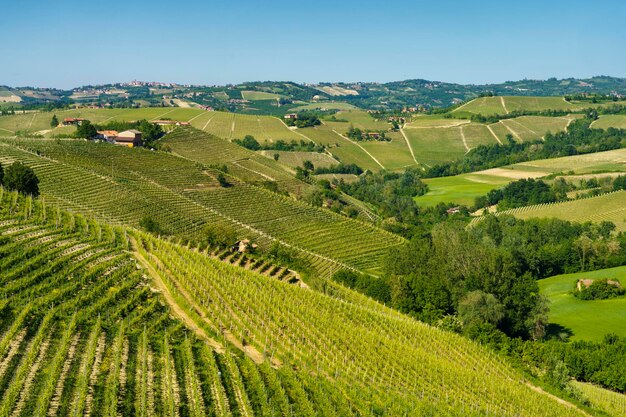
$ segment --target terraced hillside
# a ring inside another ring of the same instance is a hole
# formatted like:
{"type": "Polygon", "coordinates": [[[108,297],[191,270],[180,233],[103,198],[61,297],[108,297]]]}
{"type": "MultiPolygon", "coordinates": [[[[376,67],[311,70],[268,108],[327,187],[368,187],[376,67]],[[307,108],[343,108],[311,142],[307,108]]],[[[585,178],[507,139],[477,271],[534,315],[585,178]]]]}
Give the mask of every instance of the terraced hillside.
{"type": "Polygon", "coordinates": [[[231,187],[219,187],[216,177],[219,172],[180,157],[141,149],[130,149],[113,145],[77,140],[44,140],[6,139],[0,141],[0,162],[7,164],[18,159],[32,167],[41,180],[40,188],[44,198],[74,211],[88,213],[108,222],[137,226],[142,218],[148,216],[154,220],[168,233],[187,238],[199,238],[206,224],[217,222],[231,226],[241,236],[252,238],[265,248],[277,241],[295,250],[318,274],[325,275],[338,268],[347,267],[377,273],[383,258],[390,247],[401,244],[402,240],[369,224],[341,216],[242,182],[230,176],[231,187]]]}
{"type": "Polygon", "coordinates": [[[83,415],[251,416],[422,415],[576,416],[585,414],[538,391],[494,354],[467,339],[426,326],[349,290],[331,284],[324,294],[294,286],[211,258],[202,253],[136,231],[104,225],[1,190],[0,195],[0,246],[3,287],[0,346],[0,412],[6,416],[83,415]]]}

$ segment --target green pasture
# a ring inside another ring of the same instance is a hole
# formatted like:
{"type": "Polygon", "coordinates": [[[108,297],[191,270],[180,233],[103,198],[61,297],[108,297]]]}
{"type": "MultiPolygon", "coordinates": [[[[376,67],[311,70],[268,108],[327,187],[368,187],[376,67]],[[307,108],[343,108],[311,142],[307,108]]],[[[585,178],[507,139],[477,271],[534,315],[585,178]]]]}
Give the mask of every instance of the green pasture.
{"type": "Polygon", "coordinates": [[[281,96],[277,94],[260,91],[243,91],[241,92],[243,99],[252,101],[267,100],[272,100],[279,99],[281,96]]]}
{"type": "Polygon", "coordinates": [[[486,194],[493,189],[507,184],[511,179],[503,177],[488,175],[483,175],[479,173],[473,173],[454,176],[428,179],[424,180],[428,185],[429,190],[426,194],[415,198],[416,203],[420,206],[427,207],[434,206],[440,203],[454,203],[462,205],[471,206],[475,203],[475,198],[486,194]]]}
{"type": "Polygon", "coordinates": [[[622,129],[626,129],[626,115],[603,115],[597,120],[592,123],[591,127],[596,128],[606,129],[612,127],[622,129]]]}
{"type": "Polygon", "coordinates": [[[626,266],[580,273],[560,275],[544,279],[539,281],[540,292],[550,300],[549,321],[572,331],[572,340],[601,340],[607,333],[615,333],[622,337],[626,337],[626,297],[622,297],[605,300],[593,300],[587,301],[578,299],[572,294],[579,279],[600,279],[604,278],[617,279],[622,283],[626,285],[626,266]]]}

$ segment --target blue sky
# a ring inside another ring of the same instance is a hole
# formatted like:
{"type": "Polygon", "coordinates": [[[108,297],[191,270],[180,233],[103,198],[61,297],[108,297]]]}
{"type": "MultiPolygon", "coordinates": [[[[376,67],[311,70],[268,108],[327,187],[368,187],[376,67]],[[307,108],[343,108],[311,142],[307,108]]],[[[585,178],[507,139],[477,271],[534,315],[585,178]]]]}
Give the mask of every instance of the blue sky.
{"type": "Polygon", "coordinates": [[[526,78],[581,77],[600,75],[626,76],[626,2],[622,1],[457,1],[290,1],[148,1],[118,0],[49,2],[35,0],[4,2],[0,9],[0,85],[23,86],[27,85],[65,88],[87,84],[139,80],[205,84],[219,84],[258,80],[290,80],[300,82],[337,81],[389,81],[416,78],[465,83],[487,83],[526,78]]]}

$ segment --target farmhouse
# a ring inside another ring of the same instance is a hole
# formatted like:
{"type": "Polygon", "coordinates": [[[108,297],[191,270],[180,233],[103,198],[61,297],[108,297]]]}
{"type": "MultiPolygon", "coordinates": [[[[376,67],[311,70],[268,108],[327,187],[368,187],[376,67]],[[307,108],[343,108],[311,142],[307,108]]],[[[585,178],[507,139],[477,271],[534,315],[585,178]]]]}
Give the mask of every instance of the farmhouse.
{"type": "Polygon", "coordinates": [[[140,131],[136,130],[128,130],[126,131],[120,132],[114,140],[115,144],[131,147],[141,146],[142,135],[140,131]]]}
{"type": "Polygon", "coordinates": [[[258,246],[257,244],[253,243],[251,243],[249,239],[244,239],[237,242],[231,247],[231,251],[234,251],[242,253],[248,252],[257,248],[258,246]]]}
{"type": "Polygon", "coordinates": [[[456,206],[458,207],[453,207],[446,210],[447,214],[455,214],[460,212],[460,207],[456,206]]]}
{"type": "MultiPolygon", "coordinates": [[[[576,286],[578,291],[582,291],[583,289],[587,288],[592,285],[595,280],[593,279],[579,279],[576,286]]],[[[621,285],[619,281],[611,280],[606,280],[607,284],[611,285],[617,288],[621,288],[621,285]]]]}
{"type": "Polygon", "coordinates": [[[284,117],[284,119],[294,120],[298,118],[297,114],[293,113],[289,114],[286,114],[284,117]]]}
{"type": "Polygon", "coordinates": [[[367,136],[369,139],[373,139],[378,140],[380,137],[380,133],[376,132],[369,132],[368,131],[367,136]]]}
{"type": "Polygon", "coordinates": [[[80,125],[87,119],[81,118],[64,118],[63,123],[63,125],[67,126],[72,125],[80,125]]]}
{"type": "Polygon", "coordinates": [[[101,131],[97,131],[97,135],[96,138],[101,139],[103,139],[107,141],[113,141],[117,138],[118,134],[118,132],[114,130],[105,130],[101,131]]]}

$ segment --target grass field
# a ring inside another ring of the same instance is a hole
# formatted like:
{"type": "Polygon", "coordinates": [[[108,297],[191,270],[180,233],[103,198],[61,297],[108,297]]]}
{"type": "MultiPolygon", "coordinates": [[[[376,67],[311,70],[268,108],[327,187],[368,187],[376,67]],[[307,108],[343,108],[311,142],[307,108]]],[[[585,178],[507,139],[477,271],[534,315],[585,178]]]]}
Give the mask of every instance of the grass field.
{"type": "Polygon", "coordinates": [[[339,162],[326,153],[310,152],[297,152],[275,151],[269,150],[271,151],[263,151],[260,153],[269,158],[273,159],[274,154],[278,154],[279,156],[278,162],[294,168],[303,166],[303,162],[308,160],[313,163],[314,167],[327,167],[339,164],[339,162]]]}
{"type": "Polygon", "coordinates": [[[424,181],[429,184],[430,191],[424,196],[417,197],[416,201],[419,205],[430,206],[435,205],[440,202],[461,204],[468,205],[473,204],[475,198],[485,194],[492,189],[522,178],[538,178],[555,173],[564,173],[573,180],[577,180],[586,175],[606,173],[617,175],[621,172],[626,172],[626,149],[618,149],[609,151],[519,163],[509,166],[455,176],[429,179],[424,181]]]}
{"type": "Polygon", "coordinates": [[[356,128],[366,130],[387,131],[392,126],[386,121],[374,119],[370,114],[362,110],[342,110],[331,116],[325,118],[324,122],[336,130],[337,130],[343,134],[349,129],[351,125],[356,128]],[[334,116],[336,119],[343,120],[347,120],[344,122],[336,122],[329,119],[334,116]]]}
{"type": "Polygon", "coordinates": [[[348,110],[358,110],[358,108],[353,105],[344,102],[326,101],[320,101],[322,102],[307,103],[303,103],[297,106],[290,109],[291,112],[296,112],[306,110],[325,109],[348,110]]]}
{"type": "Polygon", "coordinates": [[[4,132],[16,132],[17,130],[26,131],[33,133],[50,130],[50,122],[55,113],[61,122],[63,118],[70,117],[79,117],[87,119],[94,123],[104,123],[112,120],[127,121],[132,121],[144,119],[151,120],[165,118],[182,121],[188,121],[199,115],[208,113],[199,109],[171,107],[162,108],[158,107],[151,108],[129,109],[88,109],[84,108],[71,110],[61,110],[50,112],[36,112],[6,116],[0,116],[0,128],[4,132]]]}
{"type": "Polygon", "coordinates": [[[619,172],[626,171],[626,149],[617,149],[615,150],[557,158],[525,162],[510,166],[513,170],[550,172],[555,173],[572,171],[576,174],[584,174],[598,172],[619,172]]]}
{"type": "Polygon", "coordinates": [[[252,101],[265,100],[275,100],[280,98],[281,96],[277,94],[260,91],[243,91],[241,92],[243,99],[252,101]]]}
{"type": "Polygon", "coordinates": [[[580,300],[572,295],[576,282],[580,279],[599,279],[604,278],[619,279],[621,283],[626,284],[626,267],[622,267],[572,274],[560,275],[540,280],[539,285],[541,293],[550,299],[550,309],[549,318],[551,323],[557,324],[571,330],[573,334],[572,340],[593,340],[600,341],[607,333],[615,333],[622,337],[626,337],[626,296],[607,300],[594,300],[588,301],[580,300]]]}
{"type": "Polygon", "coordinates": [[[493,189],[507,184],[512,180],[508,178],[488,175],[482,175],[479,173],[473,173],[449,177],[445,177],[429,179],[423,181],[428,184],[429,190],[424,196],[415,197],[415,200],[419,206],[429,207],[437,205],[439,203],[454,203],[469,206],[474,204],[476,197],[484,195],[493,189]]]}
{"type": "Polygon", "coordinates": [[[428,166],[450,162],[463,156],[467,151],[463,141],[460,127],[453,127],[449,128],[411,128],[403,129],[418,162],[428,166]]]}
{"type": "Polygon", "coordinates": [[[594,103],[582,101],[574,101],[568,102],[562,97],[499,96],[492,97],[481,97],[464,104],[452,111],[460,113],[464,112],[476,114],[490,115],[499,114],[507,114],[514,111],[531,111],[556,110],[573,111],[591,107],[599,107],[610,106],[614,104],[620,104],[624,102],[616,102],[594,103]]]}
{"type": "Polygon", "coordinates": [[[611,127],[623,129],[626,129],[626,115],[601,115],[598,120],[597,120],[592,123],[591,127],[596,128],[600,128],[605,129],[611,127]]]}
{"type": "Polygon", "coordinates": [[[530,111],[552,109],[557,110],[574,110],[581,107],[566,101],[561,97],[534,97],[512,96],[495,96],[493,97],[485,97],[477,98],[455,109],[454,112],[460,112],[462,111],[477,114],[489,115],[496,114],[506,114],[512,111],[521,110],[528,110],[530,111]]]}

